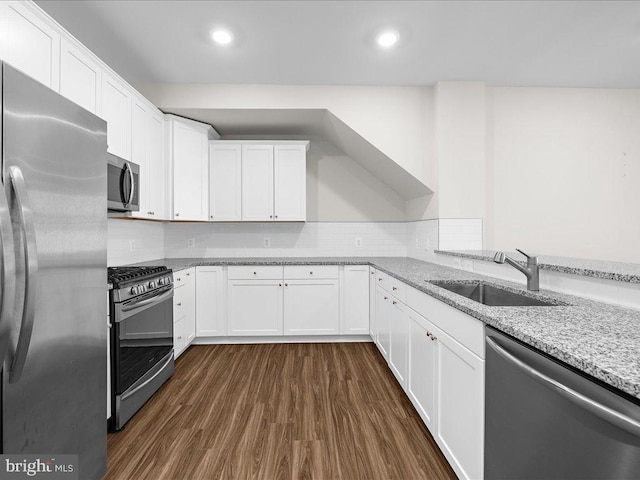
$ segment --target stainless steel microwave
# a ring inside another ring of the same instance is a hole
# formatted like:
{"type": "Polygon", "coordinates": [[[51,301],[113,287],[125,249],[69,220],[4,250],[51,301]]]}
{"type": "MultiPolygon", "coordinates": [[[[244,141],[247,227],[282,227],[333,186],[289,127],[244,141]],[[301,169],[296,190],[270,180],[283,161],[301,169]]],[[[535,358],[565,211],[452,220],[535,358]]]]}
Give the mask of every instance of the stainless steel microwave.
{"type": "Polygon", "coordinates": [[[139,211],[140,179],[140,169],[139,165],[125,160],[112,154],[108,154],[108,210],[122,212],[128,212],[139,211]]]}

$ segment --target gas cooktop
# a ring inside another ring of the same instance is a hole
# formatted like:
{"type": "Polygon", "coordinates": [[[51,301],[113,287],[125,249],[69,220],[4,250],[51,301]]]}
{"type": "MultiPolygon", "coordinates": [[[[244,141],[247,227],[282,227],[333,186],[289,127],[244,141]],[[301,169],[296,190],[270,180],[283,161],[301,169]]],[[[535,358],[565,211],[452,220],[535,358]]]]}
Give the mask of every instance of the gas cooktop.
{"type": "Polygon", "coordinates": [[[151,267],[139,266],[126,266],[122,267],[110,267],[107,269],[108,273],[108,280],[113,284],[114,288],[118,288],[123,284],[133,281],[140,281],[149,279],[164,275],[169,269],[165,266],[155,266],[151,267]]]}

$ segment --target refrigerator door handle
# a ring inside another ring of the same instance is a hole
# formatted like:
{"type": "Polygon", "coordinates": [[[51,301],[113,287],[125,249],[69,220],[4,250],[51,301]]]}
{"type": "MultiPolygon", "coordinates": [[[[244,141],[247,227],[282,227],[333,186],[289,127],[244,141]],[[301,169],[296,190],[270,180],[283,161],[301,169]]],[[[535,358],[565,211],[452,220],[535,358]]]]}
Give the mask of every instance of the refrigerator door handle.
{"type": "Polygon", "coordinates": [[[35,233],[33,224],[31,204],[22,171],[16,166],[10,166],[9,173],[19,211],[19,217],[22,239],[24,243],[25,291],[23,303],[23,315],[15,353],[9,374],[9,383],[16,383],[20,379],[25,363],[31,339],[35,315],[35,299],[37,284],[38,264],[35,233]]]}
{"type": "Polygon", "coordinates": [[[5,189],[0,187],[0,283],[1,287],[0,300],[0,365],[3,363],[6,356],[10,337],[10,329],[14,313],[15,299],[15,254],[13,238],[13,231],[8,203],[5,189]]]}
{"type": "Polygon", "coordinates": [[[496,340],[487,336],[486,339],[486,344],[506,361],[513,364],[519,369],[531,377],[554,391],[577,406],[635,436],[640,438],[640,423],[634,419],[626,415],[600,403],[590,398],[562,383],[544,374],[518,358],[509,352],[496,342],[496,340]]]}

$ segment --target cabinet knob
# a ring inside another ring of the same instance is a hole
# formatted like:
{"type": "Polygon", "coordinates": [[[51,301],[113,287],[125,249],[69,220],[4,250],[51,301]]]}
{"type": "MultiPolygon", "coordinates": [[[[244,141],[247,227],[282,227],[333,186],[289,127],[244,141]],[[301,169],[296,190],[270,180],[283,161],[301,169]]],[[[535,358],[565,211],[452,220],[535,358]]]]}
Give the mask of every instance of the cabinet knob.
{"type": "Polygon", "coordinates": [[[388,300],[388,296],[387,298],[385,295],[384,300],[388,300]]]}
{"type": "Polygon", "coordinates": [[[380,277],[379,276],[378,281],[382,281],[382,278],[380,277]]]}
{"type": "Polygon", "coordinates": [[[275,215],[276,220],[278,217],[278,215],[275,215]]]}
{"type": "Polygon", "coordinates": [[[268,217],[272,219],[273,217],[273,215],[271,215],[268,217]]]}
{"type": "Polygon", "coordinates": [[[395,291],[397,290],[397,287],[394,286],[393,288],[392,286],[392,290],[395,291]]]}
{"type": "Polygon", "coordinates": [[[181,281],[181,277],[179,277],[178,276],[177,281],[181,281]]]}
{"type": "Polygon", "coordinates": [[[183,303],[180,302],[176,303],[177,306],[181,306],[182,304],[183,303]]]}
{"type": "Polygon", "coordinates": [[[186,276],[190,276],[190,273],[186,273],[186,276]]]}
{"type": "Polygon", "coordinates": [[[432,334],[431,336],[431,340],[433,341],[437,340],[437,337],[436,336],[432,334]]]}
{"type": "Polygon", "coordinates": [[[392,301],[392,304],[395,305],[397,304],[397,301],[392,301]]]}
{"type": "Polygon", "coordinates": [[[147,214],[149,215],[153,215],[153,212],[152,211],[148,211],[147,214]]]}
{"type": "Polygon", "coordinates": [[[288,287],[288,283],[285,283],[285,287],[288,287]]]}
{"type": "Polygon", "coordinates": [[[176,212],[175,215],[177,218],[180,214],[176,212]]]}
{"type": "Polygon", "coordinates": [[[254,271],[253,274],[254,275],[256,275],[258,273],[254,271]]]}
{"type": "Polygon", "coordinates": [[[282,284],[280,283],[277,285],[280,287],[282,287],[282,284]]]}
{"type": "Polygon", "coordinates": [[[176,338],[181,339],[182,339],[182,336],[179,336],[176,338]]]}
{"type": "Polygon", "coordinates": [[[215,217],[212,215],[209,217],[212,219],[215,217]]]}
{"type": "Polygon", "coordinates": [[[313,275],[313,271],[310,271],[310,275],[313,275]]]}
{"type": "Polygon", "coordinates": [[[376,273],[374,272],[370,272],[371,275],[374,275],[376,273]]]}

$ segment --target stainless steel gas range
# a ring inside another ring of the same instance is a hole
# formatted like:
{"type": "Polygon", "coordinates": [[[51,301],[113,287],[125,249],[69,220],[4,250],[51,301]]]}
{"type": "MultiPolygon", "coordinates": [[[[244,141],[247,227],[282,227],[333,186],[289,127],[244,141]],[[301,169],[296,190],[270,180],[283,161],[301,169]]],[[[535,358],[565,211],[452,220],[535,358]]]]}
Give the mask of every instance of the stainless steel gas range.
{"type": "Polygon", "coordinates": [[[110,295],[111,341],[111,364],[112,412],[110,426],[111,430],[119,430],[163,384],[174,372],[173,328],[173,272],[165,267],[110,267],[108,271],[109,280],[113,285],[110,295]]]}

